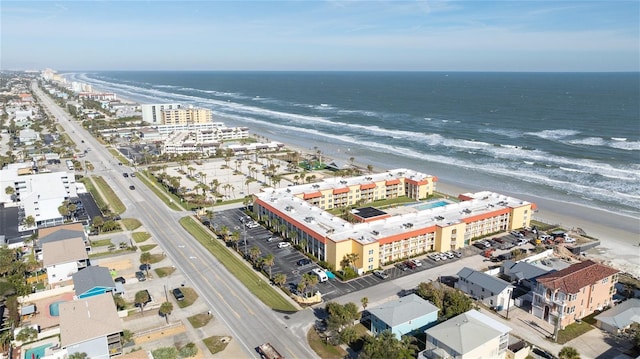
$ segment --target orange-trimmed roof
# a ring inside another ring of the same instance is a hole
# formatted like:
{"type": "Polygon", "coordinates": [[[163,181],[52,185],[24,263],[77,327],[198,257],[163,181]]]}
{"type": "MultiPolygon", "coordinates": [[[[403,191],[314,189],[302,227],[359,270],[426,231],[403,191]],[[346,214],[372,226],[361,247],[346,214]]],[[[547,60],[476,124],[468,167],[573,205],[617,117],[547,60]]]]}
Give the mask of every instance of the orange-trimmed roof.
{"type": "Polygon", "coordinates": [[[581,289],[611,276],[619,272],[618,270],[595,262],[591,260],[586,260],[580,263],[574,264],[560,271],[552,272],[537,278],[536,281],[548,288],[570,294],[578,293],[581,289]]]}
{"type": "Polygon", "coordinates": [[[386,184],[387,186],[391,185],[395,185],[400,183],[400,180],[398,179],[394,179],[386,181],[386,184]]]}
{"type": "Polygon", "coordinates": [[[374,183],[370,183],[366,184],[361,184],[360,187],[361,190],[371,189],[376,187],[376,184],[374,183]]]}
{"type": "Polygon", "coordinates": [[[458,197],[459,200],[464,201],[472,200],[474,198],[463,194],[460,194],[458,197]]]}
{"type": "Polygon", "coordinates": [[[505,214],[510,212],[510,208],[504,208],[486,213],[480,214],[473,216],[462,218],[463,223],[471,223],[479,221],[486,219],[495,217],[499,215],[505,214]]]}
{"type": "Polygon", "coordinates": [[[337,188],[333,190],[333,194],[335,195],[338,194],[347,193],[351,190],[347,187],[343,187],[345,188],[337,188]]]}
{"type": "Polygon", "coordinates": [[[304,193],[303,198],[304,199],[306,200],[307,199],[321,197],[322,194],[319,190],[318,192],[304,193]]]}

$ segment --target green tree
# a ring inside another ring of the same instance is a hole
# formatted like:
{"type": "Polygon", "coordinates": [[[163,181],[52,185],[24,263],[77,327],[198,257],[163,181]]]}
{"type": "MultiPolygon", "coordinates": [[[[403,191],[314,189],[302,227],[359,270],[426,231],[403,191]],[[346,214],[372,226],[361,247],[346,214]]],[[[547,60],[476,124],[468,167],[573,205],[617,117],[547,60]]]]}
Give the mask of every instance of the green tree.
{"type": "Polygon", "coordinates": [[[136,305],[140,307],[142,314],[143,310],[144,304],[150,300],[149,295],[147,291],[143,290],[141,291],[136,292],[134,301],[136,305]]]}
{"type": "Polygon", "coordinates": [[[35,224],[35,218],[32,216],[30,215],[26,217],[24,221],[26,226],[29,228],[33,227],[35,224]]]}
{"type": "Polygon", "coordinates": [[[271,280],[272,276],[272,268],[275,262],[275,256],[274,258],[273,254],[269,253],[264,257],[264,261],[263,264],[267,266],[269,271],[269,277],[271,280]]]}
{"type": "Polygon", "coordinates": [[[126,329],[122,332],[121,339],[123,344],[126,344],[133,341],[133,337],[134,333],[131,331],[126,329]]]}
{"type": "Polygon", "coordinates": [[[455,289],[448,289],[445,293],[444,302],[443,300],[444,309],[444,316],[448,319],[473,309],[473,303],[471,299],[459,290],[455,289]]]}
{"type": "Polygon", "coordinates": [[[287,275],[283,273],[278,273],[274,276],[273,280],[274,284],[275,284],[279,287],[281,287],[286,283],[287,279],[287,275]]]}
{"type": "Polygon", "coordinates": [[[572,347],[564,347],[559,351],[558,356],[559,359],[580,359],[580,355],[576,349],[572,347]]]}
{"type": "Polygon", "coordinates": [[[16,336],[15,338],[16,340],[24,343],[34,341],[37,337],[38,332],[35,328],[31,327],[26,327],[20,331],[16,336]]]}
{"type": "Polygon", "coordinates": [[[159,309],[159,311],[160,315],[164,316],[166,320],[167,325],[168,323],[168,318],[174,308],[172,303],[170,302],[165,302],[163,303],[162,303],[159,309]]]}
{"type": "MultiPolygon", "coordinates": [[[[100,216],[95,216],[93,219],[92,223],[94,228],[100,233],[104,225],[104,221],[102,217],[100,216]]],[[[67,208],[67,217],[69,214],[69,212],[67,208]]],[[[60,213],[64,215],[62,212],[60,213]]],[[[59,210],[60,212],[60,207],[59,210]]]]}
{"type": "Polygon", "coordinates": [[[179,354],[181,358],[185,358],[192,357],[196,356],[198,351],[197,346],[192,342],[185,344],[179,351],[179,354]]]}
{"type": "Polygon", "coordinates": [[[391,358],[404,359],[415,358],[415,354],[418,348],[415,344],[416,338],[409,336],[403,336],[401,340],[398,340],[390,330],[386,330],[374,337],[366,337],[362,350],[357,358],[362,359],[382,359],[391,358]]]}
{"type": "Polygon", "coordinates": [[[343,305],[333,302],[328,302],[325,308],[327,315],[327,328],[332,331],[337,333],[337,341],[340,342],[341,338],[340,333],[346,328],[352,327],[355,321],[360,318],[360,314],[358,308],[354,303],[350,302],[343,305]]]}
{"type": "Polygon", "coordinates": [[[444,290],[440,285],[433,282],[427,283],[423,282],[418,285],[418,288],[416,294],[424,299],[429,301],[441,310],[441,316],[442,314],[444,299],[444,290]]]}
{"type": "Polygon", "coordinates": [[[142,252],[140,256],[140,263],[145,265],[146,273],[148,277],[148,274],[149,264],[151,263],[152,257],[151,253],[149,252],[142,252]]]}
{"type": "Polygon", "coordinates": [[[126,302],[124,298],[122,296],[118,295],[112,295],[113,299],[116,306],[117,310],[124,310],[126,307],[126,302]]]}
{"type": "Polygon", "coordinates": [[[361,303],[364,311],[365,309],[366,311],[366,307],[368,306],[369,301],[368,297],[362,297],[361,299],[361,303]]]}
{"type": "Polygon", "coordinates": [[[164,347],[156,349],[152,351],[152,355],[154,359],[174,359],[178,358],[178,351],[175,347],[171,346],[173,347],[164,347]]]}
{"type": "Polygon", "coordinates": [[[5,193],[10,196],[13,196],[16,192],[15,188],[11,186],[9,186],[5,188],[5,193]]]}
{"type": "Polygon", "coordinates": [[[261,254],[261,251],[259,247],[255,246],[254,246],[250,248],[249,252],[249,256],[251,260],[254,264],[255,266],[256,260],[261,254]]]}

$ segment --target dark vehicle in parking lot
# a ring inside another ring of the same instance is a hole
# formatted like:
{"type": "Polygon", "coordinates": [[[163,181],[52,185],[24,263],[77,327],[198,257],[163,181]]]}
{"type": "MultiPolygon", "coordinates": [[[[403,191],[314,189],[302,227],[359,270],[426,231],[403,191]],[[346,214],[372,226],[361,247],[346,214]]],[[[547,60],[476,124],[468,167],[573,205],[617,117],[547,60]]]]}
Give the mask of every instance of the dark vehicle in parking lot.
{"type": "Polygon", "coordinates": [[[495,237],[497,238],[493,238],[492,240],[501,244],[505,243],[505,241],[501,238],[495,237]]]}
{"type": "Polygon", "coordinates": [[[296,262],[298,266],[302,266],[307,265],[312,263],[311,259],[307,258],[302,258],[304,259],[301,259],[296,262]]]}
{"type": "Polygon", "coordinates": [[[135,186],[132,185],[130,186],[129,187],[130,190],[135,190],[135,186]]]}
{"type": "Polygon", "coordinates": [[[398,294],[399,297],[404,297],[409,295],[412,294],[416,293],[416,289],[414,288],[410,289],[405,289],[401,290],[398,294]]]}
{"type": "Polygon", "coordinates": [[[151,265],[149,264],[141,264],[139,267],[141,271],[150,270],[151,270],[151,265]]]}
{"type": "Polygon", "coordinates": [[[146,280],[146,276],[145,275],[142,271],[139,271],[135,273],[136,277],[138,280],[139,281],[144,281],[146,280]]]}
{"type": "Polygon", "coordinates": [[[176,300],[180,301],[184,300],[184,295],[180,288],[176,288],[172,290],[172,292],[176,300]]]}
{"type": "Polygon", "coordinates": [[[405,270],[409,269],[405,263],[403,262],[398,262],[400,263],[396,263],[395,266],[396,268],[402,271],[407,271],[405,270]]]}
{"type": "Polygon", "coordinates": [[[114,282],[118,282],[123,284],[127,283],[126,282],[125,278],[121,277],[118,277],[114,279],[114,282]]]}

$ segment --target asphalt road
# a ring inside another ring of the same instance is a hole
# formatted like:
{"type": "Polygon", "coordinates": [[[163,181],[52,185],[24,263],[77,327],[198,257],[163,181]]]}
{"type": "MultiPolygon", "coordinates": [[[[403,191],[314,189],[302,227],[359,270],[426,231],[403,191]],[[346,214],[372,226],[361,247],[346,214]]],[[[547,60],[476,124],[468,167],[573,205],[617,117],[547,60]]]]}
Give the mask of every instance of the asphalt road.
{"type": "Polygon", "coordinates": [[[35,87],[34,92],[42,102],[58,120],[61,125],[83,151],[86,146],[92,149],[84,159],[92,162],[96,168],[91,174],[103,176],[128,209],[121,217],[130,217],[139,219],[173,262],[191,282],[202,299],[206,301],[214,314],[228,326],[234,339],[239,341],[249,358],[260,358],[255,348],[266,341],[272,343],[283,356],[293,358],[316,358],[317,356],[306,344],[306,325],[311,323],[301,319],[295,327],[288,324],[289,316],[284,313],[276,313],[257,299],[209,253],[202,248],[178,223],[178,219],[188,214],[170,211],[138,178],[123,178],[122,172],[133,172],[126,166],[120,166],[108,151],[76,122],[39,89],[35,87]],[[136,190],[128,189],[131,184],[136,185],[136,190]]]}

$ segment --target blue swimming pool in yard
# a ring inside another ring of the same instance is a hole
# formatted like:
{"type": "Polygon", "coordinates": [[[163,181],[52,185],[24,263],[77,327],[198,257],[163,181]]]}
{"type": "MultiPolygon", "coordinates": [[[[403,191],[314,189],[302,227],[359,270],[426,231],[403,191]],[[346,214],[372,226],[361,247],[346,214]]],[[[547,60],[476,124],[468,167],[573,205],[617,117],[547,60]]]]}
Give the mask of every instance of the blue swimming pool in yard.
{"type": "Polygon", "coordinates": [[[54,344],[49,343],[44,345],[28,349],[25,353],[25,355],[23,359],[38,359],[44,357],[46,348],[50,347],[54,344]]]}
{"type": "Polygon", "coordinates": [[[51,303],[49,306],[49,311],[51,316],[59,316],[59,304],[64,302],[66,301],[58,301],[51,303]]]}

